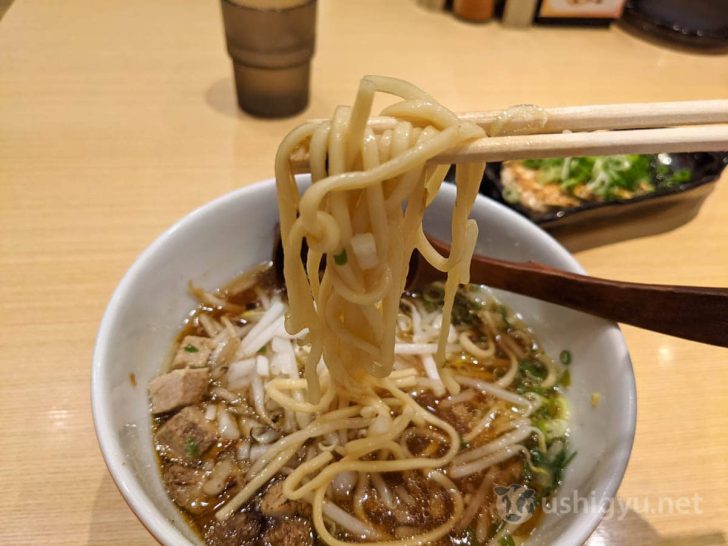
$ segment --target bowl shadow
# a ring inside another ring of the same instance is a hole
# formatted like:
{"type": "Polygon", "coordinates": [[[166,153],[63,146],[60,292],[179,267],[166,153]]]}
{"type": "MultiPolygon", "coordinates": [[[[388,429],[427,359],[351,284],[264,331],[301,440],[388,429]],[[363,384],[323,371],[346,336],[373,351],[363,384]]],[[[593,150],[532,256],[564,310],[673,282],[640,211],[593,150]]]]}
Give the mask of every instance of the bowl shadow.
{"type": "Polygon", "coordinates": [[[91,516],[86,544],[90,546],[102,545],[154,545],[159,544],[135,516],[133,512],[124,501],[122,496],[108,472],[104,472],[97,488],[91,516]]]}
{"type": "Polygon", "coordinates": [[[683,203],[665,207],[663,202],[653,202],[649,208],[641,208],[620,217],[619,221],[607,216],[592,219],[587,230],[583,225],[566,225],[550,227],[546,230],[572,253],[587,250],[606,245],[660,234],[672,231],[689,222],[698,214],[706,194],[700,199],[693,201],[687,206],[683,203]]]}
{"type": "Polygon", "coordinates": [[[231,77],[227,77],[216,80],[206,90],[204,94],[205,101],[212,110],[227,117],[237,119],[244,118],[245,114],[240,110],[237,103],[235,87],[231,77]]]}
{"type": "Polygon", "coordinates": [[[620,512],[621,507],[626,507],[626,503],[631,499],[616,498],[614,517],[606,517],[583,546],[621,546],[627,544],[631,544],[643,546],[722,546],[728,544],[725,534],[718,530],[712,531],[706,528],[703,532],[688,534],[662,535],[637,511],[631,508],[620,512]]]}

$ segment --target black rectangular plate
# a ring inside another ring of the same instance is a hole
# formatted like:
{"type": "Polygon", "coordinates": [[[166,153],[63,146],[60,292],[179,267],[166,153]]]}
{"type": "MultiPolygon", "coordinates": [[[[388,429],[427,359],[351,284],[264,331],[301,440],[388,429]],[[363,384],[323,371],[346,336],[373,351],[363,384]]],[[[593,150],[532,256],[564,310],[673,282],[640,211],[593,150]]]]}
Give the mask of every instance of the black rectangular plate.
{"type": "Polygon", "coordinates": [[[635,216],[642,218],[646,215],[673,207],[695,209],[712,190],[723,170],[728,164],[728,152],[714,153],[687,153],[669,154],[677,168],[687,168],[693,171],[693,181],[673,188],[637,196],[633,198],[602,202],[585,203],[578,206],[544,212],[538,212],[523,206],[506,202],[502,195],[503,188],[500,178],[501,163],[488,163],[480,189],[480,193],[506,205],[522,214],[545,229],[579,225],[583,228],[606,219],[620,220],[635,216]]]}

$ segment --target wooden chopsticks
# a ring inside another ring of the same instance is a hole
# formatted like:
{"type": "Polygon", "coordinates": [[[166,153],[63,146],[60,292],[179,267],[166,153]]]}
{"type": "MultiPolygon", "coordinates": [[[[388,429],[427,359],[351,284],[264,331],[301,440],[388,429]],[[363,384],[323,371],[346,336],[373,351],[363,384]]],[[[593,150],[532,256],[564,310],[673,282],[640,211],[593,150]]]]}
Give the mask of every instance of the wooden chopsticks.
{"type": "MultiPolygon", "coordinates": [[[[702,100],[692,101],[611,104],[548,108],[542,109],[547,118],[545,125],[537,131],[541,134],[583,131],[652,128],[702,124],[728,123],[728,100],[702,100]]],[[[469,112],[458,115],[461,119],[473,122],[484,128],[489,135],[493,137],[491,128],[503,111],[491,111],[489,112],[469,112]]],[[[533,123],[532,119],[515,119],[508,123],[513,134],[521,134],[533,123]]]]}
{"type": "MultiPolygon", "coordinates": [[[[461,147],[447,151],[432,160],[437,163],[460,163],[484,161],[502,161],[516,159],[578,156],[585,155],[604,155],[620,153],[655,153],[707,151],[728,151],[728,100],[703,100],[674,102],[597,105],[551,108],[536,110],[511,118],[501,130],[509,135],[483,138],[461,147]]],[[[502,111],[492,112],[467,112],[459,115],[461,119],[478,124],[492,134],[502,119],[502,111]]],[[[378,117],[370,119],[369,126],[378,132],[393,127],[396,122],[393,118],[378,117]]],[[[303,150],[292,159],[292,166],[296,172],[308,172],[308,156],[303,150]]]]}
{"type": "Polygon", "coordinates": [[[502,161],[518,159],[538,159],[542,158],[631,153],[652,154],[656,153],[710,151],[728,151],[728,124],[704,126],[673,127],[656,129],[643,129],[552,134],[496,137],[479,139],[465,146],[445,152],[436,157],[433,161],[443,164],[485,161],[502,161]]]}

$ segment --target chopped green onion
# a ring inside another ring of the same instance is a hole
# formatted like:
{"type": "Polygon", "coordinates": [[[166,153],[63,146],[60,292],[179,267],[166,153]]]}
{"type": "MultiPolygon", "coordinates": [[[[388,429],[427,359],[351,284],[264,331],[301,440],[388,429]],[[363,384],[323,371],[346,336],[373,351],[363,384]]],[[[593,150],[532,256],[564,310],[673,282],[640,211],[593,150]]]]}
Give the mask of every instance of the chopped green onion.
{"type": "Polygon", "coordinates": [[[426,287],[423,292],[423,299],[428,302],[433,303],[442,303],[444,296],[444,290],[442,286],[438,284],[433,283],[426,287]]]}
{"type": "Polygon", "coordinates": [[[499,304],[496,309],[496,310],[500,315],[502,319],[507,326],[511,326],[510,325],[508,318],[508,313],[509,313],[508,309],[505,305],[499,304]]]}
{"type": "Polygon", "coordinates": [[[572,360],[572,356],[571,352],[567,350],[562,350],[559,357],[562,364],[566,365],[570,364],[572,360]]]}
{"type": "Polygon", "coordinates": [[[199,455],[199,447],[197,442],[192,438],[187,438],[184,446],[185,454],[190,458],[197,458],[199,455]]]}
{"type": "Polygon", "coordinates": [[[195,353],[199,352],[199,349],[195,346],[191,344],[189,344],[184,347],[184,351],[191,353],[195,353]]]}
{"type": "Polygon", "coordinates": [[[516,204],[520,203],[521,199],[520,193],[517,188],[509,186],[503,188],[502,193],[503,199],[507,202],[511,204],[516,204]]]}
{"type": "Polygon", "coordinates": [[[425,307],[429,311],[433,311],[441,307],[444,301],[444,287],[439,283],[432,283],[424,288],[422,292],[422,297],[425,307]]]}
{"type": "Polygon", "coordinates": [[[501,538],[499,542],[500,546],[516,546],[514,540],[510,534],[507,534],[501,538]]]}
{"type": "Polygon", "coordinates": [[[564,469],[568,466],[575,457],[577,453],[578,452],[574,451],[569,454],[569,455],[565,457],[561,463],[561,468],[564,469]]]}
{"type": "Polygon", "coordinates": [[[688,169],[678,169],[672,173],[672,175],[669,181],[669,185],[677,185],[682,184],[688,182],[692,179],[692,172],[688,169]]]}
{"type": "Polygon", "coordinates": [[[346,264],[348,260],[346,249],[342,249],[341,253],[334,255],[334,260],[335,264],[341,266],[346,264]]]}
{"type": "Polygon", "coordinates": [[[559,385],[569,388],[571,384],[571,378],[570,373],[568,370],[564,372],[559,380],[559,385]]]}
{"type": "Polygon", "coordinates": [[[548,374],[546,368],[535,361],[527,359],[519,361],[519,370],[539,380],[544,380],[548,374]]]}
{"type": "Polygon", "coordinates": [[[650,172],[651,156],[632,154],[623,155],[556,158],[539,160],[529,160],[522,162],[525,167],[536,171],[536,180],[542,184],[556,184],[565,195],[577,196],[582,201],[584,197],[580,194],[585,193],[606,201],[617,199],[630,198],[637,193],[643,193],[647,191],[654,191],[654,185],[651,180],[650,172]],[[581,188],[581,192],[575,191],[581,188]]]}

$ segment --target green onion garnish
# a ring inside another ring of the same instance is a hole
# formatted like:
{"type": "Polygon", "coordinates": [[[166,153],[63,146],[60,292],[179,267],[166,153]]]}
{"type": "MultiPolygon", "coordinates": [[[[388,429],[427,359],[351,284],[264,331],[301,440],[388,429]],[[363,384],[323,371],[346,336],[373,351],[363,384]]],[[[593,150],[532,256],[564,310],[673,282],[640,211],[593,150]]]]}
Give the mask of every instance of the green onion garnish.
{"type": "Polygon", "coordinates": [[[501,538],[499,542],[500,546],[515,546],[515,542],[511,535],[507,534],[501,538]]]}
{"type": "Polygon", "coordinates": [[[196,441],[192,438],[187,438],[184,446],[185,454],[190,458],[195,458],[199,456],[199,447],[196,441]]]}
{"type": "Polygon", "coordinates": [[[348,260],[346,249],[342,249],[341,253],[334,255],[334,260],[335,264],[341,266],[346,264],[348,260]]]}

